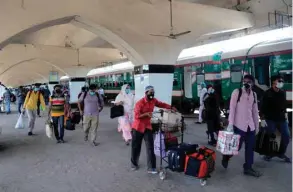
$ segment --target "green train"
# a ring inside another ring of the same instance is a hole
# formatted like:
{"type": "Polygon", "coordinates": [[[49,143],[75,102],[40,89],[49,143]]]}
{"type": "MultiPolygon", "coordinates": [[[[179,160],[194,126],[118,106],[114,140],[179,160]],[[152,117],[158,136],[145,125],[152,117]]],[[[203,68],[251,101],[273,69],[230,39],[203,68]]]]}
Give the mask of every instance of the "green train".
{"type": "MultiPolygon", "coordinates": [[[[201,57],[195,57],[178,61],[175,67],[172,97],[172,104],[176,107],[183,113],[192,113],[199,104],[199,97],[200,83],[203,82],[214,86],[221,99],[221,107],[228,110],[230,97],[233,90],[241,86],[242,76],[247,73],[254,75],[256,80],[255,89],[259,99],[265,91],[270,87],[270,76],[278,74],[283,74],[285,82],[284,86],[288,103],[288,108],[292,109],[292,39],[285,39],[268,43],[263,43],[247,49],[234,51],[230,52],[216,53],[212,55],[201,57]]],[[[89,83],[94,83],[104,88],[105,94],[109,100],[114,99],[119,92],[122,85],[126,83],[130,85],[134,90],[133,67],[122,70],[101,72],[87,76],[89,83]]]]}

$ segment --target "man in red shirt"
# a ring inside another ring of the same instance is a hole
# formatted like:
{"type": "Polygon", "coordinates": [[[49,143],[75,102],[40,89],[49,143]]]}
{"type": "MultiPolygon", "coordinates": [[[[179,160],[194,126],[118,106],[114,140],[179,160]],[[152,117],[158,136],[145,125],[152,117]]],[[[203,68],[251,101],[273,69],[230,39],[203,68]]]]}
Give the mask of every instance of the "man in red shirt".
{"type": "MultiPolygon", "coordinates": [[[[161,108],[171,109],[171,106],[165,103],[161,102],[154,98],[154,87],[149,85],[145,89],[145,97],[141,99],[136,103],[134,111],[134,121],[132,127],[132,138],[131,167],[133,171],[138,169],[138,162],[140,154],[142,141],[143,139],[145,140],[147,155],[148,173],[155,174],[157,173],[156,166],[156,158],[154,152],[154,143],[152,130],[151,123],[151,119],[153,111],[155,106],[161,108]]],[[[174,107],[173,110],[177,110],[174,107]]]]}

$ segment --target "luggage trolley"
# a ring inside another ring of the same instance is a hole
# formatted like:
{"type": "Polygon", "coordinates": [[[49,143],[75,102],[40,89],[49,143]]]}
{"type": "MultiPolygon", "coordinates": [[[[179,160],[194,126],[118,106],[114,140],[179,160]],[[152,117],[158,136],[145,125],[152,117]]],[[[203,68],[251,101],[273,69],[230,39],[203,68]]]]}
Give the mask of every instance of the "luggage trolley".
{"type": "MultiPolygon", "coordinates": [[[[177,144],[183,143],[184,139],[184,132],[186,127],[183,116],[181,116],[180,124],[179,122],[177,128],[171,128],[176,130],[170,131],[168,129],[168,124],[164,123],[163,122],[161,119],[157,118],[157,122],[156,124],[158,125],[154,130],[155,133],[170,133],[169,135],[173,134],[173,135],[177,134],[176,137],[179,138],[180,136],[180,143],[177,144]]],[[[159,178],[162,180],[166,179],[168,166],[163,167],[163,162],[168,163],[168,159],[167,161],[168,156],[163,157],[163,146],[162,142],[166,142],[165,141],[166,138],[162,138],[162,134],[160,134],[160,163],[159,178]]],[[[207,182],[207,178],[201,178],[200,181],[201,186],[205,186],[207,182]]],[[[160,114],[162,118],[164,111],[158,111],[160,112],[155,112],[152,114],[160,114]]]]}

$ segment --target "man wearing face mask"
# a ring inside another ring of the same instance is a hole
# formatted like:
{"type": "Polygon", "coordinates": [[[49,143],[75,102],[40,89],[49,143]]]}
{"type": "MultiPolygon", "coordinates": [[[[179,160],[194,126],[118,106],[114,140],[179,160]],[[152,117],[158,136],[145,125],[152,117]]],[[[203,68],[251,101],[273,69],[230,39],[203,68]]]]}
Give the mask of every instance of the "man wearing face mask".
{"type": "MultiPolygon", "coordinates": [[[[285,155],[290,139],[290,133],[288,125],[288,117],[286,111],[286,93],[282,90],[284,83],[283,78],[279,75],[271,77],[272,87],[265,92],[263,98],[261,106],[261,126],[265,128],[269,133],[275,133],[278,126],[281,133],[281,140],[278,157],[288,163],[291,163],[291,159],[285,155]]],[[[264,159],[269,162],[272,158],[271,156],[265,156],[264,159]]]]}
{"type": "MultiPolygon", "coordinates": [[[[157,174],[156,165],[156,160],[154,152],[154,144],[151,123],[152,112],[153,112],[155,106],[160,108],[171,109],[171,106],[165,103],[158,101],[154,96],[154,87],[150,85],[145,88],[145,97],[141,99],[136,103],[134,111],[134,121],[132,125],[132,138],[131,161],[131,167],[133,171],[138,169],[138,164],[141,148],[142,140],[145,140],[147,155],[148,173],[153,174],[157,174]]],[[[173,110],[177,110],[174,107],[173,110]]]]}
{"type": "Polygon", "coordinates": [[[26,108],[26,111],[28,115],[29,121],[29,126],[28,124],[29,130],[28,135],[31,136],[33,135],[32,131],[33,131],[37,114],[38,103],[40,103],[42,110],[45,110],[45,104],[43,95],[40,92],[40,84],[35,84],[35,86],[33,90],[28,92],[23,106],[23,112],[26,108]]]}
{"type": "MultiPolygon", "coordinates": [[[[235,133],[241,136],[240,140],[239,149],[240,150],[244,142],[245,144],[245,162],[243,166],[244,171],[243,172],[244,174],[249,176],[260,177],[262,174],[252,168],[253,163],[254,159],[255,133],[256,129],[258,129],[259,125],[258,111],[257,98],[256,93],[251,90],[254,84],[254,77],[251,75],[245,75],[243,79],[243,87],[238,89],[234,90],[231,96],[230,105],[229,124],[227,130],[235,133]]],[[[226,168],[228,167],[228,162],[232,156],[227,155],[223,155],[222,164],[223,167],[226,168]]]]}
{"type": "Polygon", "coordinates": [[[96,142],[98,125],[99,125],[99,114],[102,110],[104,105],[104,102],[100,95],[96,92],[97,87],[94,83],[89,86],[89,92],[85,92],[80,95],[78,105],[80,112],[81,116],[83,116],[84,124],[83,124],[85,135],[84,140],[88,142],[88,135],[91,129],[91,142],[93,146],[96,146],[100,144],[96,142]]]}
{"type": "Polygon", "coordinates": [[[199,115],[197,124],[201,124],[203,121],[202,115],[204,108],[204,99],[207,95],[208,94],[207,91],[206,85],[203,81],[201,84],[200,99],[199,115]]]}
{"type": "Polygon", "coordinates": [[[54,92],[50,99],[49,107],[48,116],[52,118],[53,122],[55,137],[57,141],[57,143],[64,143],[63,136],[64,138],[64,115],[65,107],[64,109],[65,103],[65,96],[62,94],[61,85],[55,85],[54,88],[54,92]],[[58,131],[58,127],[60,128],[60,132],[58,131]]]}

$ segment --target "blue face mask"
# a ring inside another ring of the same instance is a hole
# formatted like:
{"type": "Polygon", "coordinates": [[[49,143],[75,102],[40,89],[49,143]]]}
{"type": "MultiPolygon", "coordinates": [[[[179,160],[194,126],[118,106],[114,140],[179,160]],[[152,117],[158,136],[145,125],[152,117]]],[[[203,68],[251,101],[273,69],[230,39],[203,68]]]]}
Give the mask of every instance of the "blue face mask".
{"type": "Polygon", "coordinates": [[[34,88],[34,91],[39,91],[41,89],[37,88],[34,88]]]}
{"type": "Polygon", "coordinates": [[[130,93],[130,89],[125,89],[125,93],[128,94],[130,93]]]}
{"type": "Polygon", "coordinates": [[[94,91],[90,91],[89,93],[92,97],[93,96],[96,94],[94,91]]]}

